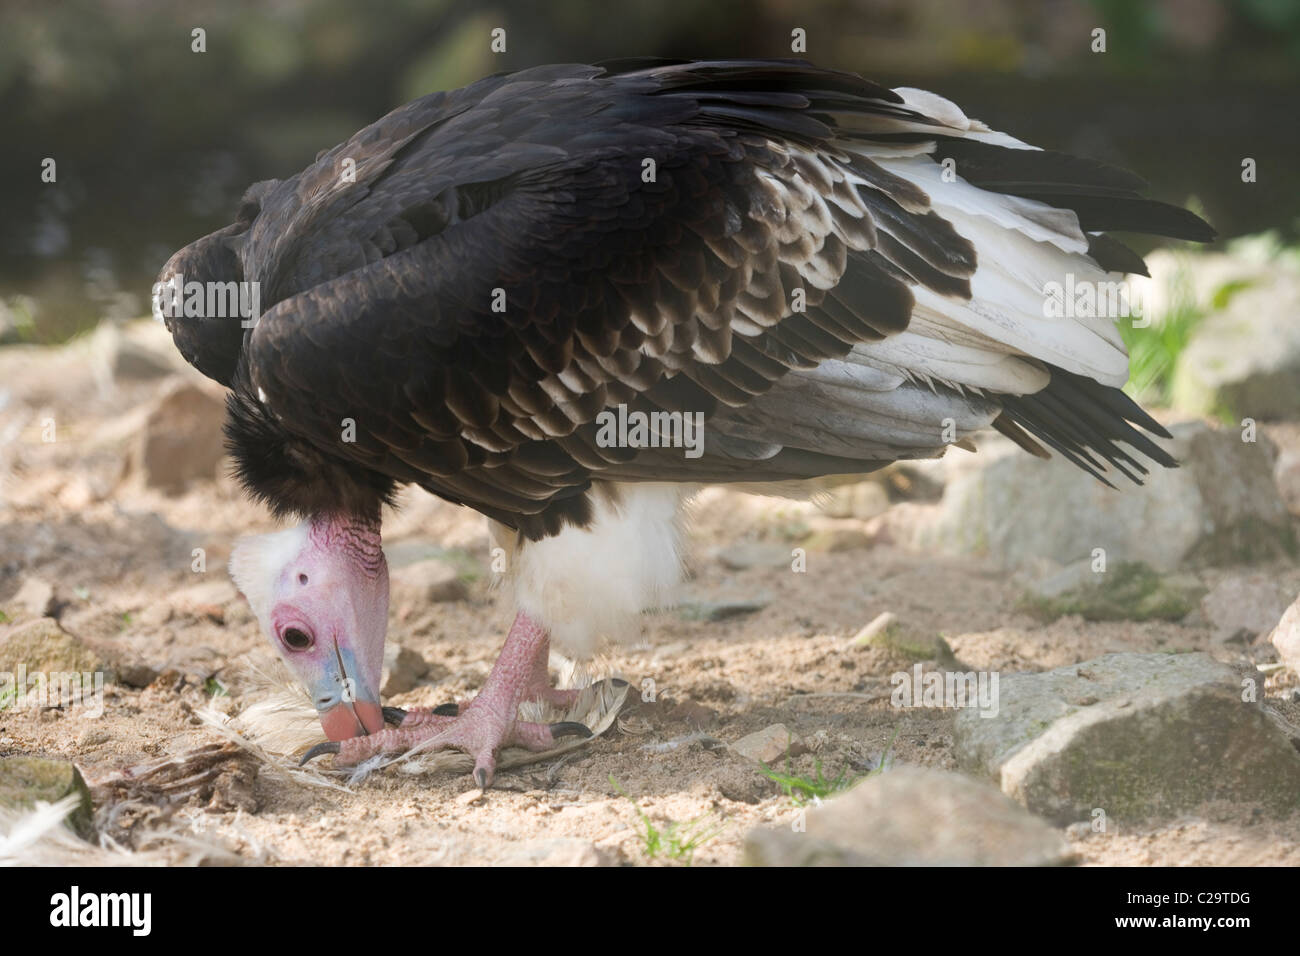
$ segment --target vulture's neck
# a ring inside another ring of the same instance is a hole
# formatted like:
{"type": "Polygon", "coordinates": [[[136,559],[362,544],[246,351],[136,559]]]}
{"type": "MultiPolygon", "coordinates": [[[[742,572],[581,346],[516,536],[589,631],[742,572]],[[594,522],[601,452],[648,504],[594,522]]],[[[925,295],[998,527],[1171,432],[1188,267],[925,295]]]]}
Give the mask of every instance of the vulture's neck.
{"type": "Polygon", "coordinates": [[[346,513],[321,513],[313,516],[308,523],[308,537],[310,542],[321,550],[346,555],[354,566],[371,578],[378,576],[383,568],[384,560],[381,538],[381,522],[379,518],[346,513]]]}

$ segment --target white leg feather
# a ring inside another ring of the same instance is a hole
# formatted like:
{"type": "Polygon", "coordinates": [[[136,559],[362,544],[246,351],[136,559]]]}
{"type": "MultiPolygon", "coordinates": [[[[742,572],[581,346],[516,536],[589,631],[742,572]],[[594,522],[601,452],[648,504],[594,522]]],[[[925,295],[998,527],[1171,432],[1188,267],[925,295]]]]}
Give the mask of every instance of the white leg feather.
{"type": "Polygon", "coordinates": [[[633,637],[635,616],[645,610],[670,604],[682,576],[682,540],[679,506],[690,490],[681,485],[654,483],[598,484],[593,491],[595,518],[586,529],[568,528],[554,536],[535,542],[524,541],[514,550],[511,567],[517,607],[549,628],[554,647],[572,657],[590,657],[602,638],[621,640],[633,637]]]}

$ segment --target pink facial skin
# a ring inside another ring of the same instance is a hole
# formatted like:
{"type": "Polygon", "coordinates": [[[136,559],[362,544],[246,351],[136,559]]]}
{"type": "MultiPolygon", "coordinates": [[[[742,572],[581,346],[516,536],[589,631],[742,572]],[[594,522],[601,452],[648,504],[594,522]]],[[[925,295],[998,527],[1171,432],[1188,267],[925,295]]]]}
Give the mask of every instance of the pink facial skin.
{"type": "Polygon", "coordinates": [[[381,545],[379,524],[339,515],[317,515],[310,520],[306,541],[300,552],[283,567],[273,587],[270,620],[271,639],[284,660],[311,695],[328,740],[337,741],[381,731],[384,723],[378,694],[387,624],[388,597],[388,571],[381,545]]]}

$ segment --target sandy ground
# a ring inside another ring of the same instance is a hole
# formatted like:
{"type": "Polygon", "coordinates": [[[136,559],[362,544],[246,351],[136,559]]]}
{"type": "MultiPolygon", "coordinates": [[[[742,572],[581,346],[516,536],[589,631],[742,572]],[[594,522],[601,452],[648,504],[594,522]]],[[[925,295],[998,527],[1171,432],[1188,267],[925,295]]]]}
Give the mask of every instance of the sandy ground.
{"type": "MultiPolygon", "coordinates": [[[[240,759],[227,760],[197,793],[169,804],[165,793],[142,794],[109,818],[113,835],[126,844],[167,819],[234,848],[251,861],[291,864],[673,863],[646,854],[636,808],[611,785],[611,777],[656,824],[695,820],[720,831],[694,853],[695,865],[739,863],[744,833],[756,825],[788,822],[796,808],[777,786],[723,744],[778,722],[789,728],[807,750],[790,761],[796,773],[860,776],[878,765],[892,739],[888,760],[952,769],[952,711],[891,708],[888,676],[913,662],[849,643],[863,625],[886,609],[919,631],[943,634],[964,666],[1005,670],[1046,669],[1117,651],[1200,649],[1230,661],[1272,659],[1265,644],[1215,643],[1209,627],[1198,623],[1089,623],[1073,617],[1045,625],[1016,608],[1022,589],[990,563],[907,553],[885,544],[809,556],[807,574],[779,567],[731,572],[716,559],[716,549],[742,539],[790,544],[809,517],[808,505],[714,489],[693,523],[694,575],[688,590],[705,599],[766,597],[764,610],[716,622],[693,621],[673,612],[646,617],[641,640],[590,663],[590,673],[654,682],[656,700],[629,705],[620,726],[564,759],[499,773],[495,788],[481,795],[467,776],[417,776],[383,770],[348,791],[305,786],[240,759]]],[[[224,563],[236,535],[271,528],[268,518],[221,475],[174,498],[145,488],[124,464],[123,440],[156,384],[139,384],[95,402],[48,406],[67,436],[52,444],[39,441],[39,414],[23,424],[10,450],[0,521],[0,604],[31,574],[55,584],[62,626],[123,661],[145,664],[162,675],[143,688],[109,686],[104,716],[90,721],[73,709],[0,710],[0,755],[38,754],[73,759],[108,802],[123,796],[109,786],[125,768],[221,741],[197,714],[208,706],[232,714],[251,702],[245,665],[272,656],[240,598],[214,607],[174,607],[177,592],[224,578],[224,563]],[[190,571],[194,547],[206,551],[207,574],[190,571]]],[[[1082,862],[1107,865],[1300,864],[1300,819],[1269,821],[1248,807],[1209,807],[1183,820],[1071,839],[1082,862]]],[[[391,703],[432,706],[472,695],[483,682],[509,623],[509,610],[484,573],[471,584],[468,601],[393,609],[390,638],[419,652],[433,668],[424,683],[391,703]]],[[[486,568],[489,544],[480,517],[414,492],[386,523],[386,544],[399,556],[438,546],[462,549],[486,568]]],[[[1293,720],[1300,718],[1288,676],[1274,673],[1266,686],[1293,720]]],[[[1271,569],[1300,592],[1300,577],[1291,566],[1271,569]]],[[[1233,569],[1206,572],[1208,584],[1233,569]]]]}

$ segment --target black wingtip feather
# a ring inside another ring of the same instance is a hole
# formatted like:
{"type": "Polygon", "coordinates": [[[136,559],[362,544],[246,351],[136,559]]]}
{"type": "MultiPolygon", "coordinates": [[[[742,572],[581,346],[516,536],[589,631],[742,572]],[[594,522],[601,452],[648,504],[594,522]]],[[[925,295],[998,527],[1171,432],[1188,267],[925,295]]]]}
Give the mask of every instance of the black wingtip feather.
{"type": "Polygon", "coordinates": [[[1105,234],[1088,235],[1089,244],[1087,254],[1103,269],[1109,272],[1124,273],[1151,277],[1142,257],[1119,241],[1105,234]]]}
{"type": "Polygon", "coordinates": [[[999,396],[1006,418],[1059,452],[1062,456],[1109,487],[1115,487],[1102,473],[1109,466],[1133,483],[1141,485],[1150,470],[1117,443],[1122,442],[1163,467],[1177,468],[1177,460],[1133,426],[1163,438],[1173,437],[1121,390],[1051,366],[1051,382],[1038,393],[1022,396],[999,396]]]}
{"type": "Polygon", "coordinates": [[[940,138],[932,155],[936,162],[953,159],[960,177],[985,190],[1041,201],[1058,208],[1074,210],[1084,232],[1128,231],[1201,242],[1212,242],[1218,234],[1206,221],[1184,208],[1144,197],[1147,182],[1129,171],[1092,160],[1050,150],[1015,149],[971,140],[940,138]]]}

